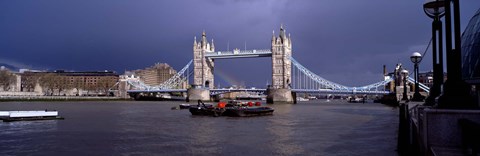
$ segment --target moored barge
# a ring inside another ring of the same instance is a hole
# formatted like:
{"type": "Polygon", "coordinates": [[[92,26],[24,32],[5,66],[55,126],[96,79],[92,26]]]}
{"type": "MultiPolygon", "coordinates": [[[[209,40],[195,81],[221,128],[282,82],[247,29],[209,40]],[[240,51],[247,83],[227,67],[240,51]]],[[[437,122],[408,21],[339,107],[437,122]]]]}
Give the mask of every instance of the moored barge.
{"type": "Polygon", "coordinates": [[[256,116],[273,115],[274,109],[270,107],[267,107],[261,106],[260,102],[256,102],[255,105],[251,102],[245,103],[247,104],[236,101],[230,101],[228,104],[220,101],[216,107],[212,105],[205,105],[202,101],[198,100],[198,105],[194,106],[191,105],[189,109],[192,115],[215,116],[215,117],[219,116],[242,117],[256,116]]]}
{"type": "Polygon", "coordinates": [[[22,121],[42,120],[55,120],[64,119],[64,118],[58,115],[58,111],[52,110],[54,111],[48,110],[42,110],[40,111],[0,111],[0,120],[3,120],[3,122],[22,121]]]}

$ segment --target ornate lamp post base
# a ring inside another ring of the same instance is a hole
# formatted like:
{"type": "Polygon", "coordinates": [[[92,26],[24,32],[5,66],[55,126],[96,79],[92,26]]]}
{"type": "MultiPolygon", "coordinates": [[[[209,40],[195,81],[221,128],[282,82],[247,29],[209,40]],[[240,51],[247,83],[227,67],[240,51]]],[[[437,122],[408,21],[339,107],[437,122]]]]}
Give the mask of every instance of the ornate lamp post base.
{"type": "Polygon", "coordinates": [[[412,97],[411,101],[424,101],[425,99],[426,98],[419,93],[414,93],[413,97],[412,97]]]}
{"type": "Polygon", "coordinates": [[[469,89],[470,91],[470,87],[466,82],[462,81],[449,81],[447,80],[444,85],[445,90],[443,94],[438,98],[438,107],[436,108],[457,109],[473,109],[478,108],[478,106],[474,104],[474,99],[470,94],[469,89]]]}

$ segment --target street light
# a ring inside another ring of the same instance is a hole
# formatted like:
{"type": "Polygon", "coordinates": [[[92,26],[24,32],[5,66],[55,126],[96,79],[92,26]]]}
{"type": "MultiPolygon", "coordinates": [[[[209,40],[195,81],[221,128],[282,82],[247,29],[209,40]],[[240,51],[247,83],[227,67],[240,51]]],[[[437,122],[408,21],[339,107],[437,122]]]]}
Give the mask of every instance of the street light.
{"type": "Polygon", "coordinates": [[[410,58],[413,63],[417,64],[421,62],[422,58],[421,54],[418,52],[414,52],[411,56],[410,58]]]}
{"type": "Polygon", "coordinates": [[[448,77],[446,81],[444,86],[443,95],[438,98],[438,108],[452,108],[456,109],[473,108],[478,108],[478,106],[474,103],[473,99],[470,95],[470,86],[462,79],[461,66],[461,39],[460,16],[460,7],[459,0],[444,0],[445,20],[445,26],[446,44],[445,48],[446,48],[447,65],[448,77]],[[453,16],[453,33],[452,30],[452,14],[453,16]],[[454,38],[454,49],[452,44],[454,38]]]}
{"type": "Polygon", "coordinates": [[[444,15],[445,8],[444,1],[445,0],[426,0],[423,6],[424,10],[424,11],[427,15],[428,16],[432,18],[441,17],[444,15]]]}
{"type": "Polygon", "coordinates": [[[445,4],[444,0],[426,0],[423,6],[425,13],[428,17],[433,18],[432,27],[432,56],[433,62],[432,60],[433,66],[433,84],[431,88],[430,87],[430,92],[429,96],[426,100],[426,105],[435,105],[435,98],[441,94],[441,87],[443,83],[443,52],[442,27],[442,23],[440,19],[445,13],[445,4]],[[438,55],[438,60],[437,58],[438,55]]]}
{"type": "Polygon", "coordinates": [[[415,92],[413,96],[412,101],[423,101],[423,97],[422,96],[419,92],[419,84],[418,80],[419,70],[418,64],[420,63],[422,59],[422,55],[418,52],[414,52],[410,58],[411,60],[414,64],[414,70],[415,88],[415,92]]]}
{"type": "Polygon", "coordinates": [[[404,69],[401,71],[401,75],[403,76],[403,81],[404,85],[403,87],[404,91],[402,100],[408,100],[407,93],[407,87],[406,85],[407,81],[408,71],[404,69]]]}

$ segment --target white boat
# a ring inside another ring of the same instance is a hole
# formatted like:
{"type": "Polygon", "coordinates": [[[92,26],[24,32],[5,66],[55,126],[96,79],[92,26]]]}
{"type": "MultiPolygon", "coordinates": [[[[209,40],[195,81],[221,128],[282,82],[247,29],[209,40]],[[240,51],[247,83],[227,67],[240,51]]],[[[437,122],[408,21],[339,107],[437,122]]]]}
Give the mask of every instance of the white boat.
{"type": "Polygon", "coordinates": [[[1,120],[5,121],[3,122],[16,121],[35,120],[40,120],[59,119],[65,119],[59,116],[58,115],[58,111],[43,110],[39,110],[37,111],[0,111],[0,120],[1,120]]]}
{"type": "Polygon", "coordinates": [[[10,113],[7,111],[0,111],[0,117],[8,117],[10,113]]]}
{"type": "Polygon", "coordinates": [[[298,97],[297,96],[297,101],[309,101],[309,99],[308,98],[298,97]]]}
{"type": "Polygon", "coordinates": [[[354,97],[356,98],[349,98],[348,102],[355,103],[360,103],[365,102],[364,98],[354,97]]]}

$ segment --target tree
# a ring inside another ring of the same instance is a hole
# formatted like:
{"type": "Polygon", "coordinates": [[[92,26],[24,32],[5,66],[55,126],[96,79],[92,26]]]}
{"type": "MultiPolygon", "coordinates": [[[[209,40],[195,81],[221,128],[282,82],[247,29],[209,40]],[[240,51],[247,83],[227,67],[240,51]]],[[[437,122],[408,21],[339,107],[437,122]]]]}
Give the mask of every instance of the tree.
{"type": "Polygon", "coordinates": [[[56,75],[54,79],[55,80],[54,83],[55,89],[59,90],[58,91],[58,95],[61,95],[61,92],[65,90],[71,89],[72,87],[68,81],[68,80],[67,76],[60,75],[56,75]]]}
{"type": "Polygon", "coordinates": [[[16,82],[16,76],[14,74],[7,70],[0,70],[0,86],[2,87],[3,91],[7,91],[11,89],[11,86],[15,84],[16,82]]]}
{"type": "Polygon", "coordinates": [[[39,79],[40,87],[41,85],[44,89],[44,93],[47,95],[53,95],[54,91],[56,88],[56,79],[57,75],[52,73],[48,73],[44,75],[39,79]]]}
{"type": "Polygon", "coordinates": [[[21,83],[22,91],[31,92],[33,92],[37,83],[39,79],[39,76],[37,75],[24,73],[24,74],[21,75],[21,83]]]}
{"type": "Polygon", "coordinates": [[[75,78],[73,84],[73,86],[72,87],[76,89],[77,93],[76,94],[77,96],[80,95],[80,91],[81,89],[85,89],[86,88],[85,86],[85,82],[83,78],[75,78]]]}
{"type": "Polygon", "coordinates": [[[87,95],[90,96],[90,91],[95,90],[96,89],[96,85],[90,82],[88,82],[85,84],[85,88],[87,91],[87,95]]]}
{"type": "Polygon", "coordinates": [[[97,90],[99,90],[106,94],[108,97],[108,95],[110,88],[114,86],[115,85],[115,81],[114,83],[110,78],[111,77],[101,77],[97,82],[97,90]]]}

